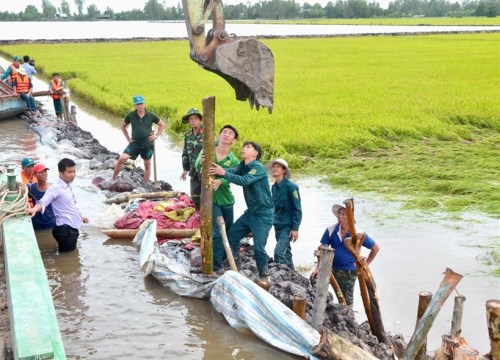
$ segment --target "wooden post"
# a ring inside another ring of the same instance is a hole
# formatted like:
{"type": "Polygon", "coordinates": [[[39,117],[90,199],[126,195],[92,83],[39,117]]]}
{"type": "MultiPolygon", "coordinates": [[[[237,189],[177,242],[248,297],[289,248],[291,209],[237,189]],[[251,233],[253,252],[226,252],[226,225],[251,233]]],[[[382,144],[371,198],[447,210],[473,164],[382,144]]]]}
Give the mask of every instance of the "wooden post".
{"type": "Polygon", "coordinates": [[[433,297],[422,318],[417,325],[415,330],[401,359],[402,360],[414,360],[424,341],[436,317],[444,303],[463,276],[450,270],[452,269],[446,268],[445,275],[435,296],[433,297]]]}
{"type": "Polygon", "coordinates": [[[319,274],[316,286],[316,294],[314,302],[312,320],[312,325],[317,331],[322,326],[324,319],[324,315],[326,307],[326,302],[328,293],[328,289],[333,258],[333,249],[326,246],[320,246],[320,253],[319,274]]]}
{"type": "Polygon", "coordinates": [[[213,246],[212,221],[213,199],[213,177],[208,173],[209,166],[205,165],[214,163],[215,123],[215,96],[207,97],[202,100],[203,108],[203,152],[205,156],[204,166],[202,168],[201,204],[200,214],[201,216],[201,224],[200,228],[201,238],[200,243],[202,259],[202,273],[210,276],[213,272],[213,246]]]}
{"type": "Polygon", "coordinates": [[[462,320],[463,308],[466,297],[462,295],[459,295],[455,297],[454,304],[454,308],[452,318],[451,328],[450,335],[456,337],[454,338],[460,339],[461,335],[462,327],[462,320]]]}
{"type": "Polygon", "coordinates": [[[299,292],[296,293],[294,293],[292,305],[293,305],[293,311],[300,317],[304,320],[306,319],[306,309],[307,299],[305,295],[299,292]]]}
{"type": "Polygon", "coordinates": [[[64,121],[69,122],[70,118],[69,101],[69,96],[65,94],[61,96],[61,101],[63,109],[63,113],[64,121]]]}
{"type": "Polygon", "coordinates": [[[493,360],[500,360],[500,300],[492,299],[486,302],[488,334],[489,333],[491,352],[490,350],[490,355],[493,360]]]}
{"type": "MultiPolygon", "coordinates": [[[[432,298],[432,293],[427,291],[421,291],[419,294],[419,300],[417,314],[416,326],[417,326],[422,317],[426,310],[432,298]]],[[[424,359],[427,351],[427,337],[425,337],[422,343],[422,345],[415,358],[417,360],[424,359]]]]}
{"type": "MultiPolygon", "coordinates": [[[[339,302],[339,304],[346,305],[346,301],[341,289],[332,271],[330,274],[330,284],[334,290],[334,291],[339,302]]],[[[320,257],[320,250],[318,249],[317,250],[316,249],[314,253],[319,263],[320,257]]],[[[333,254],[335,254],[334,248],[333,250],[332,248],[333,254]]]]}
{"type": "Polygon", "coordinates": [[[353,199],[344,200],[351,238],[344,241],[346,247],[354,257],[356,265],[361,293],[365,310],[372,333],[376,336],[379,342],[390,345],[390,341],[385,332],[378,299],[379,299],[375,281],[367,263],[365,258],[361,256],[360,249],[364,239],[364,234],[359,239],[356,231],[353,210],[353,199]]]}
{"type": "Polygon", "coordinates": [[[228,239],[226,231],[225,222],[223,216],[219,215],[216,219],[220,229],[221,236],[223,243],[224,249],[226,253],[231,270],[238,272],[238,270],[231,250],[228,239]]]}

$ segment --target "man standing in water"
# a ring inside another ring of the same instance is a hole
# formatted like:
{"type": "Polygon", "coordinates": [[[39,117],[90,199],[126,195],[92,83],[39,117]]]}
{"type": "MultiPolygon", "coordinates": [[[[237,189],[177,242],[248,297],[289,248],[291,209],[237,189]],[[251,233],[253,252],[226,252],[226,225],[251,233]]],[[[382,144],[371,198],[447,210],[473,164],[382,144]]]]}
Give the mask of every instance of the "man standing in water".
{"type": "MultiPolygon", "coordinates": [[[[358,276],[356,269],[355,260],[353,256],[347,248],[344,242],[346,238],[350,237],[348,221],[345,207],[341,205],[336,204],[332,206],[332,211],[338,222],[334,225],[332,225],[326,229],[321,240],[321,245],[331,246],[335,251],[332,267],[333,273],[339,285],[346,300],[347,305],[352,307],[353,301],[353,293],[355,284],[358,276]]],[[[365,233],[365,237],[362,246],[371,250],[366,260],[369,265],[375,258],[380,249],[373,239],[365,233]]],[[[319,261],[317,267],[311,275],[311,278],[317,277],[319,273],[319,261]]],[[[358,231],[358,235],[362,233],[362,231],[358,231]]]]}
{"type": "Polygon", "coordinates": [[[44,213],[49,205],[52,204],[53,211],[56,218],[56,225],[52,231],[53,236],[58,243],[59,252],[66,252],[73,251],[76,247],[79,232],[84,223],[88,223],[88,218],[82,216],[76,203],[76,199],[71,185],[76,176],[76,165],[74,161],[65,157],[58,164],[59,178],[56,183],[50,186],[46,191],[44,196],[38,201],[34,207],[26,210],[26,213],[33,217],[36,213],[40,211],[44,213]]]}
{"type": "Polygon", "coordinates": [[[240,240],[251,232],[253,237],[255,258],[259,275],[262,281],[268,282],[268,256],[265,249],[269,232],[273,222],[274,216],[274,209],[266,170],[262,163],[258,161],[261,157],[262,153],[261,147],[257,144],[250,141],[245,142],[241,153],[243,161],[238,165],[230,169],[225,169],[218,165],[213,163],[209,170],[210,175],[217,175],[230,182],[243,187],[244,198],[247,205],[247,209],[244,213],[231,227],[228,234],[229,241],[234,258],[238,268],[240,265],[240,240]]]}
{"type": "Polygon", "coordinates": [[[120,156],[114,170],[112,180],[115,180],[122,169],[126,161],[129,159],[135,160],[140,155],[144,161],[145,170],[144,173],[144,184],[148,185],[151,173],[151,161],[154,151],[154,142],[163,132],[165,124],[157,115],[146,110],[144,97],[141,95],[135,95],[133,99],[135,110],[127,114],[121,125],[121,129],[128,143],[128,145],[120,156]],[[155,134],[152,128],[153,123],[157,124],[158,128],[155,134]],[[131,123],[132,131],[132,136],[130,136],[127,127],[131,123]]]}
{"type": "MultiPolygon", "coordinates": [[[[40,200],[44,195],[50,184],[47,180],[48,176],[48,171],[49,169],[42,164],[36,164],[33,169],[33,173],[38,182],[33,183],[28,186],[30,200],[33,204],[40,200]]],[[[32,222],[34,230],[41,230],[50,229],[54,228],[55,224],[55,218],[52,207],[52,204],[49,204],[43,213],[36,213],[32,219],[32,222]]]]}
{"type": "Polygon", "coordinates": [[[291,246],[291,242],[295,242],[298,238],[298,231],[302,218],[301,202],[298,185],[289,180],[291,173],[287,163],[283,158],[268,162],[266,166],[275,180],[275,182],[272,186],[271,190],[273,203],[275,208],[274,223],[276,242],[276,246],[274,252],[274,262],[287,265],[290,269],[295,270],[292,257],[291,246]]]}

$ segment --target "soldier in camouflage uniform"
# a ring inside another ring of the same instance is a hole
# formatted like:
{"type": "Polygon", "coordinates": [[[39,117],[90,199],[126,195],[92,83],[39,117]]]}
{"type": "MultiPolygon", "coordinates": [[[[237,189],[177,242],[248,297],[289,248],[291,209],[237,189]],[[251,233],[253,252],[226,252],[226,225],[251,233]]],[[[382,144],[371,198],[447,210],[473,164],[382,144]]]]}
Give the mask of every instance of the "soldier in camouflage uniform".
{"type": "Polygon", "coordinates": [[[187,179],[188,174],[190,177],[190,189],[191,197],[195,205],[196,209],[200,209],[201,196],[201,174],[196,170],[195,165],[196,160],[203,147],[203,136],[202,115],[199,110],[192,107],[182,119],[183,124],[188,122],[191,128],[185,135],[184,140],[184,146],[182,154],[182,162],[183,170],[180,179],[184,181],[187,179]]]}

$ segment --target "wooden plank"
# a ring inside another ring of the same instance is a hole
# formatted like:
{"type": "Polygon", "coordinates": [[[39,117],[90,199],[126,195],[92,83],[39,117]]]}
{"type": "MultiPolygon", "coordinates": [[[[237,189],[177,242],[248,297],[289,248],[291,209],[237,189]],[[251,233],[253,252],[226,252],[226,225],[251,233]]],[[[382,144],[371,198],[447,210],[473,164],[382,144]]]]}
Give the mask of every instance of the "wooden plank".
{"type": "Polygon", "coordinates": [[[6,219],[2,227],[8,297],[14,358],[23,360],[34,359],[66,359],[65,353],[49,286],[45,270],[31,222],[27,216],[6,219]]]}
{"type": "MultiPolygon", "coordinates": [[[[156,229],[156,237],[175,239],[193,237],[199,229],[156,229]]],[[[101,230],[103,234],[111,238],[126,239],[133,239],[139,231],[139,229],[104,229],[106,230],[101,230]]]]}

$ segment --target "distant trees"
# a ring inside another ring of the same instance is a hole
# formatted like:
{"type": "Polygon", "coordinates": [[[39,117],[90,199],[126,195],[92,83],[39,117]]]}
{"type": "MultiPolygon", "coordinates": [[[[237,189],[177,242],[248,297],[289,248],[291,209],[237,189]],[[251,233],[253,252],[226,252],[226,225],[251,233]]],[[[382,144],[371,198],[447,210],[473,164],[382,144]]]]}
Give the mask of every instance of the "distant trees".
{"type": "MultiPolygon", "coordinates": [[[[229,20],[247,19],[251,20],[262,19],[279,20],[283,19],[342,18],[404,17],[422,16],[431,17],[453,16],[451,17],[474,16],[495,17],[500,15],[500,0],[462,0],[462,4],[455,0],[393,0],[386,9],[382,9],[376,0],[338,0],[328,2],[324,7],[318,3],[301,5],[293,0],[262,0],[257,3],[251,3],[247,0],[236,5],[224,5],[225,18],[229,20]]],[[[78,12],[71,16],[70,7],[68,0],[60,0],[60,7],[56,8],[49,0],[41,0],[42,5],[40,13],[35,5],[28,5],[21,13],[0,12],[0,21],[28,21],[51,20],[55,18],[61,18],[79,20],[94,20],[100,18],[104,18],[120,20],[184,20],[183,8],[179,2],[176,6],[167,6],[167,1],[157,0],[145,0],[143,9],[137,9],[115,13],[109,6],[102,15],[98,7],[93,4],[89,6],[84,10],[85,0],[73,0],[78,12]]]]}

